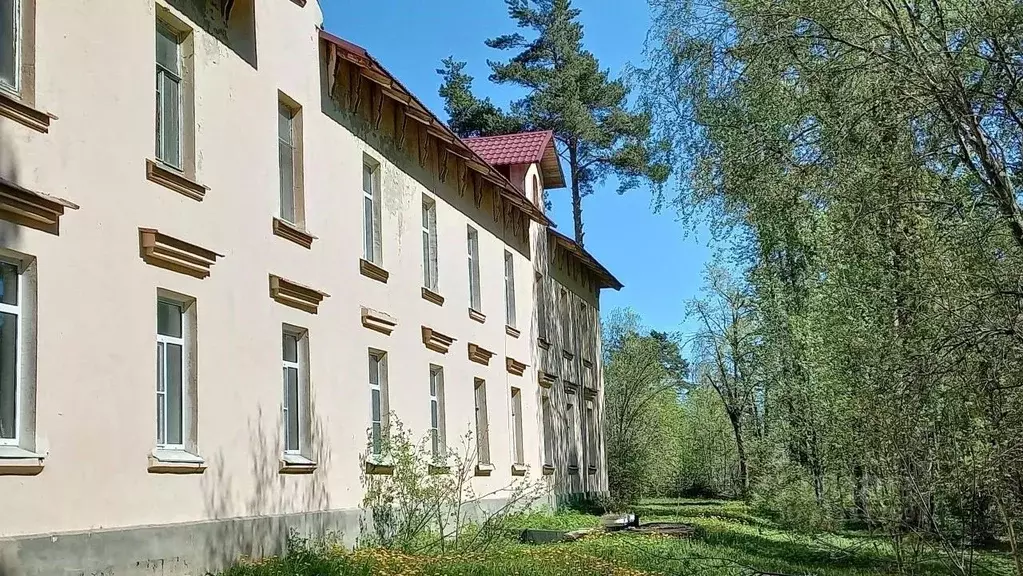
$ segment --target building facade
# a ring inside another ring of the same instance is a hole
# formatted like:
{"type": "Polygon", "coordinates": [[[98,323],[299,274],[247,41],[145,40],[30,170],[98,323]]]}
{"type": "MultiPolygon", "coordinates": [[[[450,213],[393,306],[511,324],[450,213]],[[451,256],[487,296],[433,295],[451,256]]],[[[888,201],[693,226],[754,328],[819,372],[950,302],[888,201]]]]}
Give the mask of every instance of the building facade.
{"type": "Polygon", "coordinates": [[[543,209],[543,191],[564,185],[550,134],[517,135],[504,143],[460,140],[366,51],[324,31],[318,3],[304,0],[0,0],[0,226],[0,574],[199,574],[238,558],[276,552],[288,531],[340,530],[350,542],[358,535],[364,477],[390,472],[384,441],[393,417],[443,450],[467,432],[475,437],[476,489],[484,493],[524,478],[544,478],[559,500],[606,490],[601,427],[599,291],[621,286],[589,253],[551,228],[543,209]],[[523,141],[533,146],[525,155],[505,154],[523,141]]]}

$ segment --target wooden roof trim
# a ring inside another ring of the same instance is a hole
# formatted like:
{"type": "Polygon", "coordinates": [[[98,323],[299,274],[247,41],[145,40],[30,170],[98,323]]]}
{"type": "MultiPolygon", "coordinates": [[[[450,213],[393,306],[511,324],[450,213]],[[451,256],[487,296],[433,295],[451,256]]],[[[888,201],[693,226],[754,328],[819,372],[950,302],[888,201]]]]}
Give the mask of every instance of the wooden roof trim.
{"type": "MultiPolygon", "coordinates": [[[[408,95],[409,100],[405,105],[405,112],[408,117],[437,131],[430,134],[465,151],[468,158],[466,164],[498,185],[501,194],[507,198],[519,197],[521,194],[511,181],[495,170],[462,141],[450,128],[437,117],[410,91],[406,88],[364,49],[321,29],[319,33],[321,39],[336,47],[336,55],[362,68],[369,69],[375,74],[384,74],[391,83],[390,90],[401,95],[408,95]],[[437,134],[444,134],[443,138],[437,134]]],[[[513,202],[519,210],[523,212],[531,219],[545,225],[552,224],[542,210],[528,202],[521,203],[513,202]]],[[[328,58],[331,53],[328,49],[328,58]]],[[[328,66],[334,65],[329,62],[328,66]]]]}

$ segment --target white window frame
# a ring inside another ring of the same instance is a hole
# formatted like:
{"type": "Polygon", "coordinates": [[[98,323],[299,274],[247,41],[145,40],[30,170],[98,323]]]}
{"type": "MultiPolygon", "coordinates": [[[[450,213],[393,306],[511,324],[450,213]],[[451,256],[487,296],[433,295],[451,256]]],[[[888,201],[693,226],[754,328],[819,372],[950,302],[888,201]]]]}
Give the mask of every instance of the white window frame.
{"type": "Polygon", "coordinates": [[[181,337],[160,334],[158,325],[156,332],[159,360],[159,348],[163,346],[163,361],[158,367],[156,392],[158,404],[163,410],[162,430],[158,411],[157,415],[157,428],[156,447],[161,450],[188,450],[191,423],[190,418],[191,403],[190,392],[192,379],[189,358],[191,352],[189,344],[190,325],[188,309],[189,303],[163,296],[157,296],[157,309],[161,302],[177,307],[180,313],[181,337]],[[169,408],[167,404],[168,393],[167,356],[166,350],[168,345],[177,345],[181,347],[181,389],[180,394],[181,402],[180,417],[181,443],[168,443],[169,408]],[[162,375],[163,391],[159,390],[162,375]]]}
{"type": "Polygon", "coordinates": [[[162,20],[156,19],[156,34],[160,34],[161,27],[168,36],[175,40],[176,50],[176,62],[177,70],[172,71],[163,66],[154,55],[156,70],[157,94],[161,106],[163,105],[162,96],[167,75],[177,84],[177,112],[178,118],[177,157],[177,163],[169,162],[164,147],[164,130],[162,108],[156,119],[156,131],[158,135],[155,154],[158,160],[165,165],[181,171],[184,167],[184,158],[185,152],[184,145],[185,123],[184,94],[185,84],[182,50],[183,41],[181,32],[177,31],[173,26],[162,20]]]}
{"type": "Polygon", "coordinates": [[[511,436],[511,441],[513,464],[520,465],[525,465],[525,454],[523,438],[522,392],[518,387],[511,387],[510,394],[511,420],[512,425],[511,436]]]}
{"type": "Polygon", "coordinates": [[[422,208],[423,224],[422,228],[423,246],[423,277],[424,287],[434,292],[438,292],[438,250],[436,216],[436,202],[424,195],[422,208]]]}
{"type": "Polygon", "coordinates": [[[299,111],[286,102],[278,100],[278,137],[279,199],[278,215],[280,219],[295,225],[299,225],[298,162],[298,147],[296,135],[296,122],[299,111]],[[285,190],[284,169],[280,162],[280,157],[284,148],[290,149],[291,167],[290,190],[285,190]],[[285,110],[287,113],[288,137],[286,141],[280,129],[280,121],[284,116],[285,110]],[[290,193],[291,209],[291,215],[285,214],[285,197],[290,193]]]}
{"type": "Polygon", "coordinates": [[[446,461],[447,451],[444,400],[444,374],[443,367],[435,365],[430,365],[430,418],[431,452],[434,462],[441,463],[446,461]]]}
{"type": "Polygon", "coordinates": [[[468,264],[469,286],[469,308],[477,312],[482,312],[479,258],[479,232],[471,225],[467,227],[467,244],[468,264]]]}
{"type": "Polygon", "coordinates": [[[506,311],[506,325],[515,328],[517,321],[516,306],[514,262],[513,253],[505,249],[504,256],[504,268],[506,311]]]}
{"type": "Polygon", "coordinates": [[[284,326],[281,333],[282,345],[282,373],[283,395],[282,411],[283,419],[283,453],[301,455],[304,446],[303,437],[303,405],[305,399],[303,393],[303,383],[305,379],[305,367],[303,361],[303,340],[306,335],[299,331],[284,326]],[[290,440],[290,421],[291,415],[288,407],[290,398],[287,376],[287,369],[294,369],[297,374],[297,383],[296,390],[298,397],[294,403],[298,410],[296,427],[299,435],[296,448],[289,448],[290,440]],[[295,361],[289,361],[284,358],[283,344],[286,337],[291,337],[295,339],[295,361]]]}
{"type": "Polygon", "coordinates": [[[15,95],[20,95],[22,88],[23,50],[23,31],[24,25],[23,20],[24,16],[23,11],[22,0],[13,0],[13,12],[14,12],[12,36],[15,50],[13,75],[14,85],[12,86],[0,81],[0,88],[15,95]]]}
{"type": "Polygon", "coordinates": [[[474,378],[474,397],[475,419],[477,442],[477,459],[479,464],[486,465],[491,465],[491,459],[489,429],[489,422],[486,393],[486,381],[481,378],[474,378]]]}
{"type": "Polygon", "coordinates": [[[3,263],[14,266],[18,270],[17,289],[17,304],[13,305],[0,303],[0,312],[17,315],[16,332],[15,352],[16,356],[14,380],[15,391],[14,398],[14,434],[12,438],[0,438],[0,446],[20,446],[22,439],[21,431],[23,424],[22,402],[24,384],[22,380],[23,370],[23,337],[25,324],[23,310],[23,304],[25,299],[24,288],[24,271],[22,263],[3,259],[3,263]]]}
{"type": "Polygon", "coordinates": [[[552,467],[554,465],[555,423],[553,408],[553,403],[549,393],[545,392],[541,395],[541,413],[543,436],[543,465],[552,467]]]}
{"type": "Polygon", "coordinates": [[[383,266],[381,216],[381,177],[382,165],[368,155],[364,155],[363,162],[363,192],[362,196],[363,202],[362,216],[363,240],[364,247],[363,258],[367,261],[379,266],[383,266]],[[370,190],[366,190],[365,183],[365,173],[368,168],[370,175],[370,190]],[[365,205],[368,200],[369,206],[365,205]]]}
{"type": "Polygon", "coordinates": [[[369,384],[370,392],[370,454],[374,457],[380,457],[385,455],[387,451],[386,443],[388,435],[387,430],[389,402],[387,396],[387,353],[381,350],[370,349],[367,357],[377,363],[377,381],[373,382],[369,374],[367,374],[367,380],[369,384]],[[372,391],[377,391],[380,399],[379,403],[380,421],[373,420],[372,407],[372,391]],[[373,424],[378,424],[380,431],[379,443],[380,451],[376,450],[376,439],[373,424]]]}

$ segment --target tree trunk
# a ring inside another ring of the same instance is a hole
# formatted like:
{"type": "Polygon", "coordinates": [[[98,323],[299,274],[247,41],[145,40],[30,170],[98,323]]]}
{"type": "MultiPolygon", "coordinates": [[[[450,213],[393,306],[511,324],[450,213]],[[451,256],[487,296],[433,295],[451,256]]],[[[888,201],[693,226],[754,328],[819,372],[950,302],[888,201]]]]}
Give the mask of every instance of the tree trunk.
{"type": "Polygon", "coordinates": [[[579,180],[578,165],[578,142],[574,139],[569,142],[569,154],[570,172],[572,176],[572,206],[574,226],[574,233],[575,241],[581,246],[583,246],[584,240],[581,199],[581,188],[579,180]]]}
{"type": "Polygon", "coordinates": [[[740,496],[744,499],[748,496],[750,491],[747,455],[742,432],[741,415],[733,415],[730,410],[728,414],[732,427],[735,438],[739,469],[740,496]]]}

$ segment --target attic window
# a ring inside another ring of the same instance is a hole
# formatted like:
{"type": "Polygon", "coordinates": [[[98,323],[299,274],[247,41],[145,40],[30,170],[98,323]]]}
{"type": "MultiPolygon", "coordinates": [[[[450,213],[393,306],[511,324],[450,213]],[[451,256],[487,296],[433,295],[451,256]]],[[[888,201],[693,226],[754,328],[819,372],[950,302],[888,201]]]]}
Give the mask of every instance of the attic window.
{"type": "Polygon", "coordinates": [[[534,204],[538,207],[541,207],[539,177],[534,173],[532,181],[532,196],[534,204]]]}

